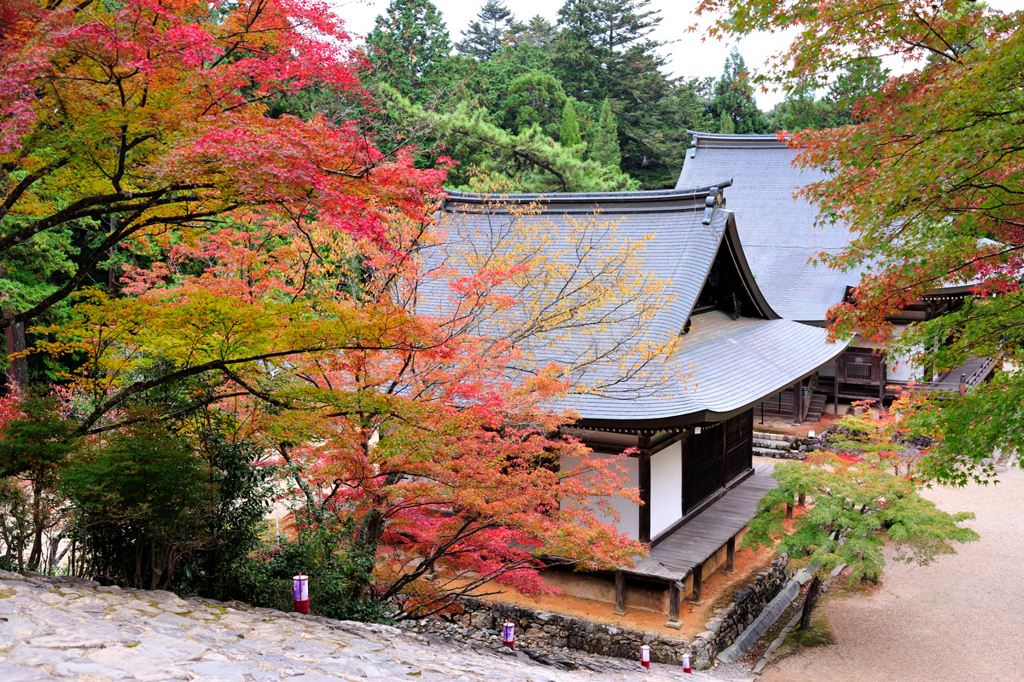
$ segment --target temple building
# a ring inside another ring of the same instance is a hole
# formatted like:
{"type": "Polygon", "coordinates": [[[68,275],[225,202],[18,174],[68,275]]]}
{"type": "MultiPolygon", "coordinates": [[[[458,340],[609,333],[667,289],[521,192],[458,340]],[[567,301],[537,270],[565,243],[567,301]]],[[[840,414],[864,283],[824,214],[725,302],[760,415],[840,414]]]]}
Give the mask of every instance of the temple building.
{"type": "MultiPolygon", "coordinates": [[[[565,432],[579,437],[601,457],[631,452],[626,462],[630,483],[638,489],[643,505],[617,500],[619,531],[650,546],[650,555],[635,566],[611,574],[582,577],[552,575],[568,593],[613,602],[619,610],[629,605],[668,611],[670,622],[678,622],[679,600],[689,594],[699,601],[702,579],[719,566],[731,569],[736,537],[753,515],[758,499],[774,484],[766,469],[756,470],[751,460],[755,407],[834,364],[846,345],[828,341],[825,328],[793,320],[798,301],[779,298],[788,316],[778,312],[762,287],[762,280],[748,261],[741,235],[745,234],[727,200],[733,191],[726,180],[693,189],[623,193],[490,196],[451,192],[441,211],[459,223],[459,238],[490,249],[504,219],[526,221],[532,233],[549,231],[555,241],[577,221],[593,215],[616,225],[616,240],[647,240],[642,267],[667,285],[667,302],[637,335],[625,317],[602,332],[638,344],[671,345],[673,352],[657,357],[655,365],[615,386],[615,391],[589,391],[568,395],[551,407],[576,411],[581,418],[565,432]],[[668,379],[655,385],[643,380],[656,372],[668,379]]],[[[571,366],[581,354],[579,339],[561,337],[533,342],[538,361],[571,366]]],[[[623,371],[619,362],[587,362],[591,378],[613,386],[623,371]]],[[[422,306],[443,305],[444,292],[427,293],[422,306]]],[[[806,309],[823,314],[827,303],[818,299],[806,309]]]]}

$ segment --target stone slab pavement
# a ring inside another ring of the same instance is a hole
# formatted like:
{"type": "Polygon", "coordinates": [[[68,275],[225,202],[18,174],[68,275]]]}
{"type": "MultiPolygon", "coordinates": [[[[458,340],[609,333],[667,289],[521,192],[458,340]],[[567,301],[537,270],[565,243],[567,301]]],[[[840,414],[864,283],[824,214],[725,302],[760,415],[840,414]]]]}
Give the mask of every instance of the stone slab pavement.
{"type": "Polygon", "coordinates": [[[327,619],[196,598],[182,599],[168,592],[127,590],[81,581],[44,580],[0,570],[0,682],[48,682],[56,680],[78,680],[82,682],[192,680],[235,682],[264,682],[282,680],[305,682],[419,680],[423,682],[474,680],[532,682],[658,682],[710,679],[702,674],[685,674],[680,667],[656,664],[647,672],[635,661],[588,656],[561,658],[560,668],[540,664],[522,652],[511,652],[496,643],[491,647],[464,647],[386,626],[327,619]]]}

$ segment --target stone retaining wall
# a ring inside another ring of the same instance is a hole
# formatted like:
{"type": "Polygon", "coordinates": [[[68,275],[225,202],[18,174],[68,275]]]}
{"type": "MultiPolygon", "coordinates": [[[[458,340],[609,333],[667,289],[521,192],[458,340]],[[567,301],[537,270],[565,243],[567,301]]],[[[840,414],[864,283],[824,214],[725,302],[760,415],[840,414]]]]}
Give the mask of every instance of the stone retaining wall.
{"type": "Polygon", "coordinates": [[[671,639],[655,634],[612,625],[596,623],[579,618],[499,603],[490,603],[468,598],[462,601],[466,612],[453,618],[460,624],[478,630],[491,630],[497,635],[505,621],[512,621],[516,626],[516,646],[542,649],[565,648],[601,655],[632,659],[638,658],[641,645],[650,645],[652,661],[679,665],[683,653],[688,650],[688,642],[683,639],[671,639]]]}
{"type": "Polygon", "coordinates": [[[419,680],[437,682],[479,682],[483,675],[487,680],[529,682],[679,682],[678,669],[657,664],[644,671],[635,659],[616,659],[583,654],[534,656],[502,648],[492,637],[488,646],[474,646],[406,633],[389,626],[351,622],[192,597],[183,599],[168,592],[100,587],[90,581],[0,572],[0,682],[171,681],[244,682],[279,680],[318,682],[349,680],[419,680]]]}
{"type": "Polygon", "coordinates": [[[706,623],[704,632],[699,633],[691,643],[691,657],[694,668],[703,670],[709,667],[717,654],[732,644],[748,625],[752,623],[770,601],[780,592],[787,582],[786,568],[788,564],[788,558],[784,555],[773,561],[769,567],[757,575],[753,582],[742,590],[736,593],[731,604],[716,610],[711,620],[706,623]]]}
{"type": "Polygon", "coordinates": [[[566,649],[627,659],[637,659],[642,644],[650,645],[652,662],[680,665],[682,653],[689,653],[694,669],[708,669],[718,652],[727,648],[786,584],[787,556],[775,560],[748,585],[734,596],[732,603],[715,611],[712,619],[705,624],[705,630],[689,641],[607,624],[597,623],[574,617],[472,598],[461,600],[465,612],[449,617],[449,623],[436,618],[403,623],[403,627],[422,632],[435,632],[451,638],[467,640],[496,639],[504,622],[510,620],[516,624],[516,648],[553,652],[566,649]]]}
{"type": "Polygon", "coordinates": [[[804,437],[755,431],[753,435],[754,454],[778,459],[797,460],[805,460],[810,452],[824,448],[827,444],[827,431],[813,437],[804,437]]]}

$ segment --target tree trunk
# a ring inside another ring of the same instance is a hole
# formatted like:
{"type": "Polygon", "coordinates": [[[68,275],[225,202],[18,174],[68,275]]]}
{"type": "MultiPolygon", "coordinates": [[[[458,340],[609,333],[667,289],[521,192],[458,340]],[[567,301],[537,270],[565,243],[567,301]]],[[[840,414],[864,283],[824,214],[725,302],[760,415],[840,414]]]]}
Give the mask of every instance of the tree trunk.
{"type": "MultiPolygon", "coordinates": [[[[378,507],[368,512],[361,522],[353,539],[353,547],[363,556],[374,556],[380,543],[384,527],[384,512],[378,507]]],[[[363,596],[370,585],[372,574],[368,573],[359,580],[353,580],[350,595],[354,600],[363,596]]],[[[401,479],[401,474],[391,473],[385,477],[384,487],[396,485],[401,479]]]]}
{"type": "MultiPolygon", "coordinates": [[[[26,357],[10,358],[12,354],[24,351],[26,346],[25,323],[17,323],[9,326],[4,330],[6,351],[8,358],[8,366],[6,372],[7,387],[9,391],[14,384],[24,390],[28,388],[28,372],[27,361],[26,357]]],[[[9,309],[6,314],[10,315],[15,312],[9,309]]]]}
{"type": "Polygon", "coordinates": [[[12,565],[11,561],[13,548],[13,536],[8,534],[8,529],[6,523],[0,519],[0,533],[5,544],[5,557],[3,567],[6,570],[11,570],[12,565]]]}
{"type": "Polygon", "coordinates": [[[157,585],[157,581],[159,577],[157,573],[157,551],[155,539],[151,537],[150,542],[150,585],[149,590],[155,590],[157,585]]]}
{"type": "Polygon", "coordinates": [[[21,572],[25,570],[24,559],[24,553],[26,530],[21,520],[19,520],[18,525],[17,548],[18,572],[21,572]]]}
{"type": "Polygon", "coordinates": [[[810,628],[811,614],[820,594],[820,586],[821,582],[819,577],[815,575],[812,579],[804,602],[798,630],[804,630],[810,628]]]}
{"type": "Polygon", "coordinates": [[[28,561],[28,571],[38,571],[42,558],[42,546],[43,530],[41,494],[41,487],[37,481],[32,487],[33,493],[32,520],[33,524],[33,542],[28,561]]]}
{"type": "Polygon", "coordinates": [[[135,564],[134,583],[137,587],[142,585],[142,561],[141,530],[136,528],[135,549],[135,564]]]}

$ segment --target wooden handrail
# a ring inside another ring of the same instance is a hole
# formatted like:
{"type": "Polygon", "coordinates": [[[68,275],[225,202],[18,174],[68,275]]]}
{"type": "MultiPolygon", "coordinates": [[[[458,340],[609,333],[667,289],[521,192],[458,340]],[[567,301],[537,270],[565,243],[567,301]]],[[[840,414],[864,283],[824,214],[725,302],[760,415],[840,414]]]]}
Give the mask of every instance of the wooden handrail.
{"type": "Polygon", "coordinates": [[[803,421],[806,421],[807,416],[812,399],[814,391],[817,385],[818,375],[814,374],[810,378],[807,389],[807,393],[805,397],[803,397],[803,402],[801,414],[803,421]]]}

